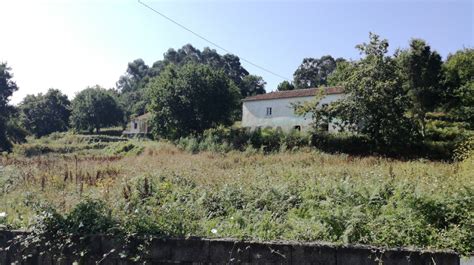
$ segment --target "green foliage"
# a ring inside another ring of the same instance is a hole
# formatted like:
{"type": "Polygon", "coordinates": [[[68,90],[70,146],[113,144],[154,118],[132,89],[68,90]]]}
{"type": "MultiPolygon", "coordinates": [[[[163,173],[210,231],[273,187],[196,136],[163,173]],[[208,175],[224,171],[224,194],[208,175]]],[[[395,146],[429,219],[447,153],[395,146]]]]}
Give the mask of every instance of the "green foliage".
{"type": "MultiPolygon", "coordinates": [[[[121,76],[117,84],[119,99],[126,112],[127,116],[143,114],[146,110],[146,106],[150,103],[146,88],[151,79],[158,76],[163,72],[167,65],[173,64],[178,66],[182,66],[191,63],[208,66],[215,70],[223,71],[227,78],[233,81],[240,91],[240,98],[258,94],[265,93],[265,82],[260,76],[250,75],[248,71],[241,65],[239,57],[230,54],[220,55],[216,51],[206,47],[201,51],[195,48],[192,45],[188,44],[177,50],[169,49],[164,55],[163,60],[156,61],[151,67],[147,66],[141,58],[129,63],[125,74],[121,76]]],[[[236,113],[236,117],[241,116],[236,113]]]]}
{"type": "Polygon", "coordinates": [[[55,132],[65,131],[68,129],[70,112],[70,102],[66,96],[56,89],[49,89],[46,94],[31,95],[27,95],[20,104],[19,108],[20,110],[20,116],[21,123],[25,129],[32,133],[37,137],[40,137],[55,132]]]}
{"type": "Polygon", "coordinates": [[[18,144],[26,142],[26,138],[29,134],[29,132],[21,126],[19,120],[14,116],[18,113],[18,109],[15,108],[15,114],[10,117],[6,124],[6,130],[7,138],[8,136],[10,142],[14,144],[18,144]]]}
{"type": "Polygon", "coordinates": [[[246,79],[246,76],[249,76],[249,72],[241,65],[239,56],[230,54],[220,55],[214,50],[206,47],[201,51],[195,48],[192,45],[188,44],[177,50],[169,49],[164,55],[164,60],[154,63],[159,67],[163,67],[163,65],[174,64],[181,66],[192,63],[207,65],[216,70],[222,70],[228,78],[234,82],[240,91],[240,95],[243,97],[266,92],[263,89],[265,83],[259,76],[252,76],[246,79]]]}
{"type": "Polygon", "coordinates": [[[206,129],[222,124],[231,124],[232,120],[232,115],[238,107],[238,103],[239,95],[237,87],[228,79],[223,71],[219,70],[215,70],[208,66],[193,64],[188,64],[181,67],[170,65],[162,72],[160,76],[155,78],[150,82],[149,86],[151,102],[150,106],[150,110],[153,115],[151,122],[154,136],[175,139],[192,134],[202,133],[206,129]]]}
{"type": "Polygon", "coordinates": [[[120,238],[120,230],[117,221],[111,217],[111,212],[103,202],[88,199],[81,202],[70,212],[64,215],[59,214],[54,208],[47,206],[40,206],[36,217],[36,221],[30,229],[31,233],[23,237],[20,244],[25,248],[36,248],[48,253],[53,257],[59,258],[66,253],[72,254],[72,257],[81,264],[85,264],[86,260],[93,255],[92,249],[95,244],[90,241],[95,239],[90,236],[96,236],[95,240],[100,240],[99,235],[113,235],[120,238]]]}
{"type": "Polygon", "coordinates": [[[375,153],[374,145],[367,136],[359,135],[348,133],[333,134],[324,132],[316,132],[312,134],[311,143],[317,148],[325,152],[334,153],[343,153],[355,155],[367,155],[375,153]]]}
{"type": "Polygon", "coordinates": [[[110,145],[109,144],[105,150],[105,152],[114,155],[138,155],[143,152],[144,148],[144,147],[135,143],[127,142],[120,142],[110,145]]]}
{"type": "MultiPolygon", "coordinates": [[[[311,88],[328,85],[327,81],[328,77],[336,68],[336,61],[331,55],[326,55],[318,59],[314,58],[304,58],[303,61],[294,74],[294,86],[299,89],[306,88],[311,88]]],[[[339,61],[344,59],[338,59],[339,61]]]]}
{"type": "MultiPolygon", "coordinates": [[[[62,154],[76,153],[81,151],[92,150],[97,150],[106,148],[107,151],[114,150],[108,153],[113,154],[118,148],[119,144],[113,145],[115,142],[126,142],[127,139],[116,137],[101,135],[81,135],[69,133],[52,133],[51,135],[36,139],[29,139],[27,143],[15,145],[13,149],[13,153],[21,156],[30,157],[38,156],[51,153],[62,154]],[[113,147],[108,147],[112,145],[113,147]]],[[[137,148],[132,151],[139,153],[140,148],[137,148]]]]}
{"type": "Polygon", "coordinates": [[[474,81],[471,79],[474,75],[474,49],[465,48],[465,49],[457,51],[454,55],[449,55],[447,60],[444,65],[446,94],[447,108],[448,112],[452,113],[459,120],[468,122],[472,130],[474,127],[474,81]]]}
{"type": "Polygon", "coordinates": [[[401,72],[400,76],[403,81],[403,85],[405,92],[410,100],[410,105],[408,110],[408,114],[419,123],[421,129],[421,133],[424,134],[426,125],[426,113],[430,111],[434,111],[436,107],[442,106],[440,105],[443,94],[441,83],[442,75],[442,65],[441,56],[435,51],[431,51],[431,47],[424,41],[420,39],[413,39],[410,43],[409,49],[399,51],[395,56],[398,65],[401,72]]]}
{"type": "Polygon", "coordinates": [[[152,76],[152,70],[145,63],[142,59],[137,59],[129,63],[125,74],[120,77],[116,85],[118,90],[119,94],[118,98],[120,102],[126,113],[127,117],[134,114],[139,115],[145,114],[146,109],[146,105],[150,102],[146,96],[145,87],[149,81],[152,76]]]}
{"type": "Polygon", "coordinates": [[[181,138],[176,142],[177,146],[182,149],[192,153],[196,153],[200,151],[209,151],[223,153],[229,152],[233,150],[250,151],[249,147],[254,150],[260,150],[267,153],[281,151],[292,151],[302,147],[306,147],[310,145],[310,135],[297,131],[293,131],[289,133],[284,133],[280,130],[268,128],[251,131],[241,128],[220,126],[206,130],[201,137],[193,137],[193,136],[181,138]]]}
{"type": "Polygon", "coordinates": [[[206,130],[201,136],[193,136],[183,137],[175,141],[176,145],[181,149],[191,153],[196,153],[204,151],[209,151],[219,153],[227,153],[235,150],[252,153],[265,153],[293,151],[315,148],[324,152],[333,153],[341,153],[360,156],[379,155],[396,158],[410,159],[423,158],[435,160],[439,160],[452,161],[455,149],[457,145],[472,134],[472,132],[458,129],[453,131],[448,130],[442,137],[443,133],[438,132],[433,132],[430,124],[428,132],[430,135],[435,133],[439,135],[431,140],[422,141],[408,146],[392,145],[394,146],[381,146],[366,135],[347,132],[335,133],[329,133],[322,131],[315,131],[311,133],[302,133],[298,131],[292,131],[288,133],[283,133],[282,131],[268,128],[249,131],[242,128],[237,128],[220,126],[206,130]]]}
{"type": "Polygon", "coordinates": [[[277,89],[278,91],[282,91],[293,90],[295,89],[294,85],[292,83],[285,80],[285,81],[282,82],[278,84],[277,89]]]}
{"type": "Polygon", "coordinates": [[[303,113],[312,112],[315,126],[332,121],[336,122],[340,127],[366,135],[379,147],[402,148],[420,140],[419,131],[415,123],[406,114],[409,104],[408,98],[402,87],[402,81],[397,72],[397,65],[393,58],[386,55],[388,47],[388,40],[381,40],[379,36],[371,33],[369,42],[356,46],[364,56],[361,60],[354,63],[351,67],[350,74],[344,84],[346,97],[325,107],[318,106],[321,95],[316,99],[311,106],[303,107],[303,113]]]}
{"type": "MultiPolygon", "coordinates": [[[[473,134],[472,118],[474,111],[474,83],[471,79],[474,74],[473,49],[464,49],[451,56],[443,63],[440,55],[421,39],[412,39],[409,49],[397,50],[393,56],[387,55],[388,42],[371,33],[369,42],[357,46],[363,56],[360,60],[352,62],[341,60],[336,63],[336,68],[328,77],[328,84],[332,86],[343,86],[346,94],[345,99],[321,106],[320,102],[324,95],[319,93],[313,101],[293,106],[297,114],[303,115],[312,114],[315,137],[320,139],[318,143],[319,148],[333,152],[346,144],[330,147],[328,143],[335,143],[340,140],[350,146],[339,149],[339,151],[359,154],[376,153],[400,157],[407,155],[409,157],[418,156],[440,159],[451,159],[456,145],[473,134]],[[357,138],[363,138],[371,145],[356,146],[356,142],[340,136],[332,137],[321,133],[320,127],[324,128],[331,122],[338,125],[341,131],[357,133],[357,138]]],[[[307,60],[303,69],[311,69],[312,60],[307,60]]]]}
{"type": "MultiPolygon", "coordinates": [[[[224,151],[191,154],[181,151],[168,143],[154,144],[148,141],[141,155],[99,156],[93,149],[71,156],[50,154],[33,158],[16,155],[0,156],[2,165],[0,177],[0,212],[6,212],[7,218],[0,221],[12,228],[31,227],[34,232],[28,244],[46,246],[56,249],[73,251],[79,260],[90,260],[91,234],[111,234],[118,237],[124,249],[115,250],[127,259],[139,258],[144,246],[131,238],[144,238],[152,236],[192,236],[241,238],[257,240],[282,240],[327,241],[337,243],[358,243],[392,247],[409,246],[432,249],[449,248],[466,255],[472,251],[474,197],[472,139],[459,145],[456,161],[450,163],[422,160],[402,161],[377,157],[360,157],[348,155],[331,155],[307,148],[291,149],[291,146],[308,145],[309,139],[299,133],[287,134],[268,129],[254,132],[222,126],[205,131],[203,138],[188,138],[198,151],[214,148],[224,151]],[[39,212],[32,211],[40,204],[51,204],[50,208],[40,208],[39,212]],[[239,142],[244,152],[232,151],[239,142]]],[[[101,152],[117,150],[122,154],[131,154],[142,142],[119,142],[117,137],[55,133],[33,141],[51,146],[57,143],[64,145],[103,143],[109,145],[101,152]]],[[[344,142],[341,136],[328,134],[312,138],[315,145],[340,146],[347,149],[357,146],[372,147],[365,135],[346,135],[344,142]]]]}
{"type": "Polygon", "coordinates": [[[8,104],[11,96],[18,88],[15,82],[12,80],[13,76],[11,73],[11,68],[7,66],[7,64],[2,62],[0,65],[0,152],[6,151],[10,150],[12,146],[10,142],[9,138],[7,134],[7,122],[12,112],[12,107],[8,104]]]}
{"type": "MultiPolygon", "coordinates": [[[[103,203],[87,200],[78,204],[72,211],[63,217],[55,212],[40,215],[40,221],[35,225],[33,238],[49,242],[51,246],[64,247],[65,238],[70,238],[74,235],[107,234],[132,235],[179,236],[193,235],[243,238],[263,240],[288,239],[309,241],[320,240],[348,244],[353,243],[372,244],[389,247],[400,246],[416,246],[424,248],[451,248],[463,254],[471,253],[473,236],[472,228],[473,192],[472,187],[466,187],[447,199],[439,194],[433,194],[417,192],[415,185],[408,183],[397,183],[389,176],[378,176],[378,181],[361,183],[348,177],[338,182],[322,183],[315,180],[309,180],[302,183],[267,185],[260,183],[244,188],[235,184],[225,185],[220,189],[205,189],[188,180],[179,177],[139,178],[131,185],[124,187],[124,206],[115,210],[115,219],[103,203]]],[[[76,243],[77,253],[87,253],[85,236],[83,242],[76,243]]]]}
{"type": "Polygon", "coordinates": [[[336,63],[336,67],[334,71],[327,77],[328,86],[344,86],[344,82],[348,79],[351,74],[354,62],[352,62],[344,60],[337,60],[336,63]]]}
{"type": "Polygon", "coordinates": [[[247,75],[242,78],[241,85],[241,95],[243,98],[259,94],[263,94],[266,93],[265,88],[266,83],[263,79],[262,77],[254,75],[247,75]]]}
{"type": "Polygon", "coordinates": [[[77,130],[81,130],[85,129],[91,132],[95,129],[98,133],[102,127],[118,125],[123,123],[123,112],[114,95],[110,92],[98,86],[85,89],[78,93],[72,102],[71,125],[77,130]]]}

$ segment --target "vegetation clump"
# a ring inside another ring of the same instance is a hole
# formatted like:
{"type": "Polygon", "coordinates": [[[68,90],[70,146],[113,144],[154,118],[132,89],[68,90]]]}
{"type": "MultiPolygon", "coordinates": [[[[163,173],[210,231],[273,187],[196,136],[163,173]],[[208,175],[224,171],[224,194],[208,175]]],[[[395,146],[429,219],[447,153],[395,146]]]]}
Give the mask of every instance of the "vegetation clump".
{"type": "MultiPolygon", "coordinates": [[[[38,218],[44,215],[53,218],[49,226],[33,235],[37,239],[54,231],[62,231],[66,234],[107,233],[111,231],[126,238],[131,235],[227,237],[260,240],[328,241],[342,244],[357,243],[391,247],[400,246],[430,249],[453,249],[463,254],[473,252],[474,181],[472,177],[472,157],[471,146],[467,142],[458,152],[458,159],[451,163],[421,160],[403,161],[377,157],[358,157],[342,154],[327,154],[314,149],[283,150],[268,152],[248,146],[242,151],[217,152],[203,149],[195,154],[184,151],[167,142],[148,142],[139,154],[133,151],[141,145],[139,141],[112,143],[104,150],[88,150],[61,156],[42,155],[32,158],[21,156],[3,156],[0,181],[6,187],[0,191],[0,212],[7,213],[1,222],[11,228],[39,229],[38,218]],[[47,205],[57,213],[38,211],[47,205]],[[101,214],[92,219],[91,214],[101,214]]],[[[206,134],[215,139],[231,133],[226,127],[206,134]]],[[[266,141],[272,142],[273,136],[261,136],[266,141]]],[[[288,143],[301,141],[288,137],[288,143]]],[[[72,137],[64,133],[63,138],[72,137]]]]}

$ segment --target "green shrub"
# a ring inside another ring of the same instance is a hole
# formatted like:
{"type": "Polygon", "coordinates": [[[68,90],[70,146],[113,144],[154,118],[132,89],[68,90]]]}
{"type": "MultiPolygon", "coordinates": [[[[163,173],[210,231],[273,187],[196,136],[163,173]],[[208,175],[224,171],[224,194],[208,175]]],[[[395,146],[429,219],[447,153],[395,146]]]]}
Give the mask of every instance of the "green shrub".
{"type": "Polygon", "coordinates": [[[292,150],[298,147],[308,146],[310,142],[309,135],[295,131],[288,133],[283,133],[282,131],[269,128],[262,129],[258,129],[251,131],[241,128],[237,128],[220,126],[205,131],[202,136],[190,136],[179,139],[176,143],[178,147],[189,152],[195,153],[199,151],[209,151],[225,153],[234,150],[238,150],[242,151],[249,150],[250,147],[255,150],[262,150],[267,153],[282,150],[292,150]]]}
{"type": "Polygon", "coordinates": [[[314,132],[312,136],[311,142],[313,146],[325,152],[334,153],[346,153],[354,155],[366,155],[370,154],[374,152],[374,146],[367,136],[353,134],[343,133],[336,134],[321,132],[314,132]]]}
{"type": "Polygon", "coordinates": [[[144,149],[144,147],[143,146],[136,143],[128,142],[120,142],[118,143],[114,143],[109,145],[105,150],[106,153],[114,155],[138,155],[142,153],[144,149]]]}

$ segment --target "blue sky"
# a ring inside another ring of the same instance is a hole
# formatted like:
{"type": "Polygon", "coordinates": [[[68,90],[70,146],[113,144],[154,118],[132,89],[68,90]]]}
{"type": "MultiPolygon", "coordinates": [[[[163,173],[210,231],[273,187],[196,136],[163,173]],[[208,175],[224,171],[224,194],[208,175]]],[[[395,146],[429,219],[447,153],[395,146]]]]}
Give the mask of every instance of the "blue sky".
{"type": "MultiPolygon", "coordinates": [[[[238,55],[279,74],[290,78],[304,57],[318,57],[328,54],[337,57],[357,59],[359,55],[354,45],[368,40],[369,30],[389,40],[391,50],[406,47],[412,37],[424,39],[445,58],[448,54],[464,47],[473,47],[474,39],[473,1],[386,1],[378,0],[356,1],[341,0],[329,1],[305,1],[263,0],[259,1],[215,0],[201,1],[191,0],[159,1],[141,0],[145,3],[238,55]]],[[[127,1],[95,0],[61,1],[0,1],[0,10],[3,26],[0,38],[0,61],[7,61],[12,68],[20,90],[13,95],[13,102],[17,103],[27,94],[43,92],[51,87],[60,89],[71,97],[87,86],[98,84],[108,88],[114,86],[120,75],[124,73],[128,62],[141,57],[149,65],[160,59],[168,48],[179,48],[188,42],[200,49],[211,45],[164,19],[133,0],[127,1]]],[[[273,91],[282,79],[243,62],[244,66],[253,74],[261,75],[267,83],[266,91],[273,91]]]]}

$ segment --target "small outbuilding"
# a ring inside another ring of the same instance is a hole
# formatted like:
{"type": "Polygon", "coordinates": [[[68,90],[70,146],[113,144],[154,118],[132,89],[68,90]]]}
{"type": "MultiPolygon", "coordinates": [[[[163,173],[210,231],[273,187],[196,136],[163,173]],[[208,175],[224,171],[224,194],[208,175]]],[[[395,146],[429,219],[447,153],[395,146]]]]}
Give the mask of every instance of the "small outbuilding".
{"type": "MultiPolygon", "coordinates": [[[[293,106],[295,104],[313,100],[320,91],[324,90],[324,96],[320,102],[320,106],[342,99],[345,95],[342,87],[328,87],[324,88],[314,88],[272,92],[248,97],[243,99],[242,112],[242,126],[254,130],[258,128],[269,128],[280,129],[286,132],[293,130],[304,131],[308,131],[311,127],[312,123],[312,119],[310,115],[300,116],[295,113],[293,106]]],[[[339,128],[333,123],[329,123],[324,130],[331,132],[336,132],[339,128]]]]}
{"type": "Polygon", "coordinates": [[[136,136],[147,136],[151,133],[149,125],[149,121],[151,117],[151,113],[145,113],[145,114],[132,118],[131,119],[127,126],[127,128],[121,133],[125,136],[131,137],[136,136]]]}

